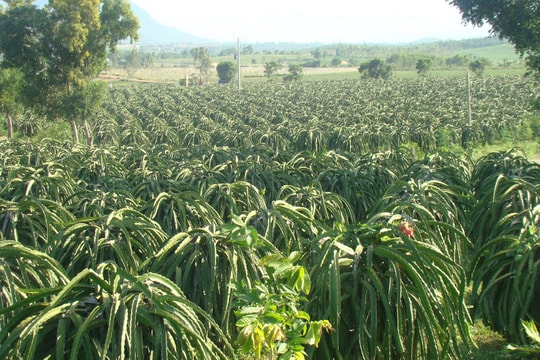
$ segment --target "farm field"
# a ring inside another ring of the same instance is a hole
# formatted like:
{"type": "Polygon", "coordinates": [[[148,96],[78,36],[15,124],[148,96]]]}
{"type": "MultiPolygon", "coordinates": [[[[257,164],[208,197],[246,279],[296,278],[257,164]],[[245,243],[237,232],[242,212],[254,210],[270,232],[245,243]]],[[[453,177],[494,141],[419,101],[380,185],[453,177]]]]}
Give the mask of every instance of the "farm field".
{"type": "MultiPolygon", "coordinates": [[[[101,75],[100,78],[113,83],[119,81],[130,83],[146,82],[153,83],[178,84],[187,78],[189,84],[196,85],[198,77],[196,69],[192,66],[188,65],[182,66],[157,66],[138,69],[133,77],[128,77],[127,72],[121,68],[113,68],[101,75]]],[[[303,81],[343,80],[344,81],[361,79],[361,75],[358,71],[358,67],[320,67],[318,68],[303,68],[303,81]]],[[[258,84],[269,82],[264,73],[264,66],[242,65],[241,72],[241,84],[260,83],[258,84]]],[[[524,74],[525,70],[523,66],[518,64],[508,67],[489,67],[486,71],[486,76],[519,76],[524,74]]],[[[456,69],[433,69],[430,73],[430,78],[465,77],[467,73],[467,69],[461,68],[456,69]]],[[[418,77],[417,71],[411,70],[398,70],[393,71],[395,78],[414,78],[418,77]]],[[[277,82],[281,82],[283,77],[288,74],[287,68],[285,67],[273,75],[272,81],[277,82]]],[[[218,77],[216,73],[212,72],[206,81],[210,84],[218,84],[218,77]]],[[[214,68],[218,64],[212,64],[214,68]]]]}
{"type": "MultiPolygon", "coordinates": [[[[193,84],[197,84],[198,75],[196,69],[192,66],[189,65],[185,66],[172,66],[141,68],[135,73],[134,77],[129,78],[124,70],[119,68],[112,69],[102,75],[102,79],[122,80],[128,82],[135,82],[140,81],[160,83],[178,84],[181,79],[186,79],[193,84]]],[[[333,80],[359,79],[360,75],[357,68],[346,67],[344,68],[305,68],[303,71],[304,79],[316,78],[321,75],[329,77],[333,80]]],[[[242,83],[263,83],[268,81],[264,74],[264,66],[251,66],[247,65],[242,67],[241,74],[241,79],[242,83]]],[[[218,80],[217,74],[212,73],[207,80],[209,84],[217,84],[218,80]]],[[[286,68],[275,74],[276,81],[288,73],[286,68]]],[[[213,63],[213,69],[217,65],[213,63]]]]}
{"type": "MultiPolygon", "coordinates": [[[[393,64],[395,77],[416,77],[415,62],[421,58],[431,58],[434,63],[429,76],[440,77],[465,76],[469,65],[454,66],[446,64],[446,60],[456,56],[469,59],[465,63],[474,59],[485,59],[489,64],[486,70],[486,75],[520,75],[526,71],[523,61],[515,51],[512,45],[488,38],[466,41],[394,45],[347,45],[343,44],[323,46],[318,47],[314,44],[287,50],[280,50],[255,46],[247,54],[245,48],[240,58],[241,76],[241,83],[265,83],[267,79],[264,74],[265,63],[275,62],[283,66],[273,77],[273,81],[281,81],[284,75],[288,74],[287,67],[292,64],[303,66],[303,81],[336,80],[354,80],[361,77],[358,71],[359,64],[378,58],[397,61],[393,64]],[[332,62],[336,60],[342,64],[337,65],[332,62]]],[[[178,83],[188,78],[192,84],[197,84],[198,75],[189,47],[183,46],[170,48],[154,47],[122,46],[122,53],[124,57],[132,50],[136,50],[140,56],[151,56],[152,62],[132,69],[134,73],[130,76],[122,64],[118,61],[104,74],[109,78],[138,82],[143,81],[149,82],[178,83]]],[[[218,78],[215,70],[218,63],[225,61],[235,61],[233,55],[237,49],[216,45],[215,49],[210,45],[211,59],[210,74],[206,81],[210,84],[217,84],[218,78]]]]}
{"type": "Polygon", "coordinates": [[[102,108],[91,117],[92,145],[74,145],[57,130],[66,127],[62,121],[35,124],[35,139],[24,138],[26,119],[14,123],[20,138],[0,143],[0,358],[254,359],[259,358],[300,359],[471,359],[477,350],[470,329],[479,320],[504,336],[504,341],[533,349],[521,321],[538,321],[539,277],[540,166],[518,148],[521,143],[538,143],[538,114],[530,110],[536,88],[526,77],[509,75],[474,77],[471,84],[471,116],[468,120],[467,85],[464,77],[395,78],[387,81],[355,80],[245,84],[240,91],[231,86],[184,87],[162,84],[111,87],[102,108]],[[474,149],[501,141],[513,143],[515,148],[473,157],[474,149]]]}

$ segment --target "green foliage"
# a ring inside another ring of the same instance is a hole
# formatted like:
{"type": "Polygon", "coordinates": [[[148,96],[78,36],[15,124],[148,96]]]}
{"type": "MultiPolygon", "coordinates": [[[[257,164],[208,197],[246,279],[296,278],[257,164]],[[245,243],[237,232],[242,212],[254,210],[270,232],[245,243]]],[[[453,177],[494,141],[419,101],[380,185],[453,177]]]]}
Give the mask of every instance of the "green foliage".
{"type": "MultiPolygon", "coordinates": [[[[92,269],[84,269],[70,278],[65,277],[61,266],[45,254],[9,241],[3,241],[0,245],[0,258],[2,262],[1,280],[8,280],[9,292],[6,300],[16,296],[13,279],[28,279],[25,269],[34,268],[32,275],[37,284],[26,281],[21,299],[4,305],[0,311],[0,340],[3,345],[0,350],[0,356],[7,358],[22,356],[26,358],[44,358],[48,357],[77,359],[81,356],[86,359],[119,358],[131,358],[146,359],[156,355],[181,359],[203,358],[208,359],[225,359],[232,355],[230,346],[224,352],[208,338],[207,330],[199,318],[202,312],[193,303],[189,302],[177,286],[162,276],[148,273],[139,276],[131,274],[110,262],[98,264],[92,269]],[[41,288],[42,282],[51,284],[45,288],[41,288]]],[[[214,323],[215,330],[219,333],[218,326],[214,323]]]]}
{"type": "Polygon", "coordinates": [[[522,321],[523,328],[526,333],[528,338],[531,340],[532,344],[528,346],[519,346],[510,345],[506,348],[512,355],[516,355],[525,358],[529,358],[538,357],[540,354],[540,334],[534,321],[522,321]]]}
{"type": "Polygon", "coordinates": [[[289,256],[271,255],[260,260],[266,272],[266,277],[264,283],[256,283],[252,288],[240,283],[234,286],[237,294],[236,305],[239,309],[235,311],[237,320],[236,325],[239,331],[236,341],[241,357],[247,357],[281,359],[305,359],[306,354],[305,347],[309,345],[317,347],[320,341],[324,330],[332,331],[331,323],[326,320],[312,321],[309,314],[303,310],[305,306],[305,295],[309,294],[311,286],[309,275],[303,266],[294,265],[301,254],[293,253],[289,256]]]}
{"type": "Polygon", "coordinates": [[[7,134],[9,139],[13,139],[13,121],[12,117],[21,109],[20,99],[20,95],[19,95],[22,84],[22,76],[21,72],[13,69],[0,69],[0,113],[4,113],[6,117],[6,126],[7,134]]]}
{"type": "Polygon", "coordinates": [[[342,60],[340,58],[336,57],[334,57],[331,62],[331,65],[334,66],[340,66],[342,62],[342,60]]]}
{"type": "MultiPolygon", "coordinates": [[[[464,79],[412,79],[381,82],[277,83],[231,91],[218,86],[185,88],[158,86],[114,88],[107,93],[102,109],[96,109],[96,146],[71,146],[69,142],[40,138],[40,142],[0,139],[0,331],[0,357],[55,358],[135,357],[224,358],[266,356],[270,353],[315,359],[348,358],[470,358],[473,345],[468,332],[469,314],[524,346],[528,340],[519,322],[537,319],[539,168],[517,151],[493,154],[479,160],[444,152],[439,147],[460,144],[463,124],[464,79]]],[[[522,79],[486,77],[473,81],[472,92],[477,115],[469,130],[473,142],[514,130],[528,114],[530,84],[522,79]]]]}
{"type": "Polygon", "coordinates": [[[418,74],[421,76],[425,76],[431,69],[432,65],[432,59],[430,58],[425,58],[421,59],[418,59],[415,66],[418,74]]]}
{"type": "Polygon", "coordinates": [[[418,358],[447,357],[460,357],[459,338],[468,339],[468,316],[463,297],[465,282],[465,271],[428,240],[439,236],[426,229],[416,229],[414,234],[402,233],[398,226],[405,219],[399,215],[382,213],[368,224],[358,224],[345,228],[340,228],[321,235],[314,247],[312,278],[314,311],[328,314],[329,320],[336,330],[323,343],[320,358],[398,358],[409,357],[413,354],[418,358]],[[455,326],[449,327],[445,325],[447,321],[455,326]]]}
{"type": "Polygon", "coordinates": [[[540,16],[540,8],[535,0],[528,0],[517,2],[510,2],[503,0],[447,0],[453,5],[459,8],[462,14],[464,20],[476,25],[491,24],[493,32],[503,38],[507,38],[515,47],[520,54],[527,56],[527,63],[531,70],[535,72],[540,72],[540,39],[538,35],[540,32],[540,24],[537,20],[540,16]]]}
{"type": "Polygon", "coordinates": [[[487,59],[483,58],[482,59],[478,59],[473,61],[469,64],[469,69],[478,76],[482,76],[484,73],[487,65],[488,66],[489,65],[489,61],[487,59]]]}
{"type": "Polygon", "coordinates": [[[456,54],[455,56],[447,58],[445,62],[448,67],[464,67],[469,65],[471,61],[469,55],[464,55],[456,54]]]}
{"type": "Polygon", "coordinates": [[[383,60],[379,59],[373,59],[373,60],[361,64],[358,70],[364,78],[379,79],[384,79],[386,80],[390,78],[392,73],[392,67],[390,64],[386,64],[383,60]]]}
{"type": "Polygon", "coordinates": [[[236,65],[234,62],[230,61],[223,61],[218,64],[216,69],[218,74],[220,84],[226,84],[231,82],[235,75],[237,70],[236,65]]]}
{"type": "Polygon", "coordinates": [[[470,220],[468,233],[475,246],[474,256],[471,261],[470,276],[474,284],[473,293],[474,314],[495,330],[506,336],[510,341],[525,342],[525,336],[521,327],[521,320],[540,320],[540,315],[536,306],[540,298],[537,280],[540,269],[537,260],[539,255],[538,206],[540,198],[538,192],[540,168],[537,163],[530,163],[517,152],[492,153],[479,160],[471,179],[473,184],[476,204],[468,216],[470,220]],[[512,274],[522,274],[519,276],[509,276],[512,274]]]}
{"type": "Polygon", "coordinates": [[[316,59],[318,60],[309,61],[302,64],[302,67],[312,68],[316,68],[321,67],[321,61],[320,59],[316,59]]]}
{"type": "Polygon", "coordinates": [[[471,337],[476,346],[473,350],[473,358],[481,360],[498,359],[502,359],[507,358],[507,354],[505,352],[505,348],[508,343],[503,336],[496,332],[479,320],[476,320],[470,328],[471,337]]]}
{"type": "Polygon", "coordinates": [[[529,119],[528,127],[530,128],[531,134],[532,139],[536,139],[540,137],[540,116],[536,115],[532,115],[529,119]]]}
{"type": "Polygon", "coordinates": [[[70,107],[63,106],[67,103],[77,107],[84,97],[77,96],[85,93],[89,82],[95,78],[106,66],[107,50],[114,50],[118,41],[128,38],[137,39],[138,21],[130,10],[129,3],[124,0],[108,0],[104,1],[92,0],[79,1],[71,0],[51,1],[47,6],[40,8],[30,4],[10,3],[6,11],[0,15],[0,51],[2,55],[2,66],[19,69],[23,74],[25,88],[21,92],[24,103],[30,107],[38,108],[53,117],[59,116],[72,122],[74,142],[79,142],[76,121],[70,107]]]}
{"type": "Polygon", "coordinates": [[[128,77],[133,77],[136,72],[140,67],[140,63],[141,61],[139,52],[137,49],[133,49],[128,55],[126,59],[124,64],[124,68],[126,71],[128,75],[128,77]]]}
{"type": "Polygon", "coordinates": [[[204,47],[197,47],[199,48],[194,48],[190,50],[190,52],[195,63],[196,68],[199,73],[199,84],[204,83],[210,71],[211,63],[210,56],[208,50],[208,48],[204,47]]]}
{"type": "Polygon", "coordinates": [[[389,79],[384,85],[374,82],[360,83],[352,81],[315,83],[309,82],[294,82],[285,87],[280,83],[268,83],[263,86],[246,84],[244,92],[228,92],[221,88],[195,89],[180,89],[170,86],[146,86],[142,88],[113,88],[94,124],[97,143],[101,138],[107,143],[115,142],[127,145],[160,144],[165,141],[172,147],[196,146],[241,147],[260,146],[265,149],[269,147],[280,154],[287,149],[295,152],[331,150],[364,153],[399,147],[402,143],[417,143],[420,151],[431,152],[442,146],[462,145],[462,140],[473,144],[491,143],[503,139],[503,134],[517,134],[516,139],[520,140],[519,130],[530,112],[530,102],[534,97],[530,90],[531,82],[521,76],[497,77],[486,76],[479,79],[475,78],[471,86],[473,121],[472,126],[467,133],[463,133],[466,105],[464,77],[441,79],[389,79]]]}
{"type": "Polygon", "coordinates": [[[428,56],[426,54],[407,49],[406,51],[392,53],[391,55],[386,58],[386,63],[392,65],[393,69],[408,70],[418,70],[417,66],[418,62],[430,62],[429,67],[435,67],[439,68],[445,66],[445,61],[444,57],[437,55],[433,54],[428,56]]]}
{"type": "Polygon", "coordinates": [[[284,81],[297,81],[301,80],[303,73],[303,68],[299,65],[295,64],[291,64],[288,69],[289,73],[283,77],[284,81]]]}
{"type": "Polygon", "coordinates": [[[276,61],[273,61],[265,63],[265,67],[264,72],[265,76],[269,79],[278,71],[282,68],[282,65],[276,62],[276,61]]]}
{"type": "MultiPolygon", "coordinates": [[[[480,286],[491,272],[487,266],[498,257],[499,236],[521,235],[526,245],[532,223],[517,221],[518,203],[535,210],[534,196],[516,197],[532,189],[518,182],[517,174],[531,182],[537,169],[520,167],[518,159],[505,163],[519,187],[480,180],[480,174],[489,174],[488,162],[472,164],[443,153],[415,161],[405,153],[379,153],[357,159],[353,153],[276,153],[260,149],[257,155],[225,149],[176,149],[166,146],[67,149],[61,144],[46,142],[38,145],[1,142],[3,157],[0,182],[0,219],[2,239],[14,239],[0,257],[0,280],[5,291],[0,296],[5,312],[0,314],[5,356],[18,349],[26,354],[85,354],[92,359],[98,345],[113,356],[131,351],[172,351],[171,343],[156,342],[164,334],[188,359],[194,352],[230,355],[233,347],[247,355],[288,353],[311,358],[402,357],[430,358],[435,356],[464,357],[468,347],[468,311],[465,305],[465,270],[472,241],[475,247],[472,276],[474,296],[504,312],[506,307],[490,298],[491,286],[480,286]],[[508,209],[504,202],[486,203],[493,198],[490,186],[513,196],[516,209],[508,209]],[[133,338],[133,328],[157,332],[133,338]],[[59,346],[45,342],[53,333],[61,339],[59,346]],[[166,329],[162,309],[167,309],[167,324],[178,324],[166,329]],[[145,315],[133,319],[133,310],[145,315]],[[32,289],[28,294],[14,289],[32,289]],[[185,330],[195,337],[181,335],[185,330]],[[331,322],[333,331],[325,332],[331,322]]],[[[531,261],[509,262],[504,257],[496,269],[530,275],[536,271],[524,271],[531,261]],[[506,268],[509,263],[523,264],[522,270],[506,268]]],[[[523,288],[532,280],[526,276],[507,286],[523,288]]],[[[488,314],[477,301],[475,315],[488,314]]],[[[520,314],[534,314],[534,307],[523,307],[520,314]]],[[[531,259],[523,245],[518,255],[531,259]]],[[[508,318],[522,316],[510,309],[508,318]]],[[[522,291],[523,306],[529,293],[522,291]]],[[[521,219],[530,219],[525,210],[521,219]]]]}

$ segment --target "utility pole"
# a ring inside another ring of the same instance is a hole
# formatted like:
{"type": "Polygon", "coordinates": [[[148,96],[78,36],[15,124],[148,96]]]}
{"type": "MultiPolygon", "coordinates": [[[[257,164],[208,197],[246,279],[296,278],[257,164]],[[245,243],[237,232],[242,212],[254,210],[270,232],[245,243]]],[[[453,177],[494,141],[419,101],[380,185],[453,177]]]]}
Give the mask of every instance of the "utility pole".
{"type": "Polygon", "coordinates": [[[240,41],[238,37],[237,44],[237,53],[236,57],[237,63],[237,82],[238,90],[242,89],[241,88],[240,69],[240,41]]]}

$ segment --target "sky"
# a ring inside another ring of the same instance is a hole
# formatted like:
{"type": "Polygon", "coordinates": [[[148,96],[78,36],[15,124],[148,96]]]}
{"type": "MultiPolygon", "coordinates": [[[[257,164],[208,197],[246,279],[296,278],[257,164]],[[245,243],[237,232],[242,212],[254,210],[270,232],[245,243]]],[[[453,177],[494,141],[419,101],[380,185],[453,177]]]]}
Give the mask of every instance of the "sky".
{"type": "Polygon", "coordinates": [[[300,43],[311,42],[334,43],[399,43],[433,39],[446,40],[484,37],[489,35],[489,27],[479,28],[463,24],[459,10],[444,0],[327,0],[323,2],[318,0],[142,0],[131,0],[137,5],[147,11],[154,19],[163,24],[174,27],[193,35],[223,42],[232,42],[238,40],[246,42],[295,42],[300,43]]]}

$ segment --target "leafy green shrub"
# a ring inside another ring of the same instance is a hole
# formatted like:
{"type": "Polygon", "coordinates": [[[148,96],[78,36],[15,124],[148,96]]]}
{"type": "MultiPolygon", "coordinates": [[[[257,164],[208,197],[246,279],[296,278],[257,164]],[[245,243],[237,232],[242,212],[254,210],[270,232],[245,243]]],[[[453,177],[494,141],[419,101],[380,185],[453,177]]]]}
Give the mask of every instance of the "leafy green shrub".
{"type": "Polygon", "coordinates": [[[306,353],[305,348],[310,345],[317,347],[322,336],[323,330],[329,331],[333,328],[328,320],[312,320],[309,314],[302,310],[306,301],[305,295],[309,294],[311,286],[310,277],[304,267],[295,265],[301,254],[293,253],[287,257],[276,254],[260,259],[267,273],[262,282],[250,286],[242,283],[235,284],[237,309],[235,312],[239,333],[236,339],[236,344],[241,357],[251,358],[253,356],[258,359],[263,358],[287,360],[298,360],[305,359],[306,353]]]}

